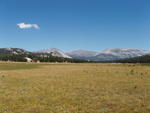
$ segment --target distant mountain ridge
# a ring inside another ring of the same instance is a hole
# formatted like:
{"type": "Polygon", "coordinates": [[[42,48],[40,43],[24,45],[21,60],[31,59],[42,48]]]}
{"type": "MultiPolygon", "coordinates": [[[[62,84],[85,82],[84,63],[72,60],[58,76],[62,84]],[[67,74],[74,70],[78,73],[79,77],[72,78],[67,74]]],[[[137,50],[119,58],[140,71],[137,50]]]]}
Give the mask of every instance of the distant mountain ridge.
{"type": "Polygon", "coordinates": [[[69,55],[73,57],[74,58],[83,58],[87,60],[98,61],[103,61],[114,60],[118,59],[131,58],[145,55],[150,54],[150,51],[137,49],[127,48],[110,48],[112,49],[108,49],[101,51],[103,52],[97,52],[93,53],[91,52],[87,52],[83,54],[81,54],[79,50],[79,53],[78,51],[67,53],[69,55]],[[87,54],[86,58],[85,55],[85,54],[87,54]]]}
{"type": "Polygon", "coordinates": [[[4,55],[17,54],[15,55],[20,54],[29,54],[30,52],[20,48],[0,48],[0,55],[4,55]]]}
{"type": "Polygon", "coordinates": [[[85,50],[74,50],[76,51],[67,52],[66,54],[72,57],[73,58],[78,58],[81,59],[79,58],[84,59],[89,59],[87,58],[92,57],[97,56],[95,55],[99,52],[85,50]]]}
{"type": "Polygon", "coordinates": [[[92,61],[106,61],[122,59],[131,58],[137,57],[145,55],[150,55],[150,51],[146,50],[135,49],[129,48],[113,48],[104,50],[100,52],[84,50],[77,50],[69,52],[64,52],[59,49],[55,48],[46,49],[44,50],[40,50],[36,52],[30,52],[23,49],[17,48],[0,48],[0,55],[8,55],[15,54],[13,55],[22,54],[28,54],[30,53],[37,54],[35,53],[40,54],[49,54],[53,56],[67,58],[80,59],[92,61]]]}
{"type": "Polygon", "coordinates": [[[68,58],[72,58],[72,57],[67,55],[67,54],[60,50],[56,48],[49,48],[51,49],[46,49],[38,51],[36,52],[39,53],[47,53],[52,55],[53,56],[61,57],[68,58]]]}
{"type": "Polygon", "coordinates": [[[145,55],[150,54],[150,51],[136,49],[128,48],[110,48],[112,49],[107,49],[99,53],[93,58],[91,59],[97,61],[112,60],[120,59],[131,58],[145,55]]]}

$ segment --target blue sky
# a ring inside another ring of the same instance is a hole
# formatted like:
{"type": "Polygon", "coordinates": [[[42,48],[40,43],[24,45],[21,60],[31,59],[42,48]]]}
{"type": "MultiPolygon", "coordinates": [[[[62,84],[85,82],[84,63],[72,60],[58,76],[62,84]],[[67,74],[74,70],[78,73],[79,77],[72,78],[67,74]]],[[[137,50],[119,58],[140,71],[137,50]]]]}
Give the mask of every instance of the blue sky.
{"type": "Polygon", "coordinates": [[[81,49],[100,51],[107,48],[137,48],[141,49],[150,50],[150,0],[0,0],[0,48],[7,47],[16,47],[23,48],[28,50],[35,51],[40,49],[53,48],[58,48],[67,51],[81,49]],[[21,29],[16,25],[20,23],[36,25],[40,27],[40,29],[36,29],[35,27],[31,26],[27,29],[21,29]]]}

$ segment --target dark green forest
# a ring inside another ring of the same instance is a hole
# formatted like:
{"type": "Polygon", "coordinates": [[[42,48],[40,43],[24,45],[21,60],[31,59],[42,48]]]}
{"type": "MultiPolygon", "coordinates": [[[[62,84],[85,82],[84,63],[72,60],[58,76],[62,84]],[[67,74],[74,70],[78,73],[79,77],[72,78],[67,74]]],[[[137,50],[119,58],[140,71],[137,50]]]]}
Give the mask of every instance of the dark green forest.
{"type": "Polygon", "coordinates": [[[111,61],[109,62],[120,63],[150,63],[150,55],[146,55],[144,56],[137,57],[131,58],[123,59],[111,61]]]}
{"type": "Polygon", "coordinates": [[[39,62],[37,61],[44,62],[63,62],[78,63],[84,63],[89,61],[78,59],[76,59],[66,58],[53,56],[49,54],[16,54],[18,55],[13,54],[11,55],[0,55],[0,61],[9,61],[22,62],[26,62],[28,61],[24,58],[26,57],[30,58],[34,61],[32,62],[39,62]]]}

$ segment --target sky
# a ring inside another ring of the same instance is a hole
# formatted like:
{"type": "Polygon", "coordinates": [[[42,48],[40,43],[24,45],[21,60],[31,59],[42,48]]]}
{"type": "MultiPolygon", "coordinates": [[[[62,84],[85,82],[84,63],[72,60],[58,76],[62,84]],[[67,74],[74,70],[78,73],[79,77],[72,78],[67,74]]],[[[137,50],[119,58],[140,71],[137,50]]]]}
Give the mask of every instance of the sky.
{"type": "Polygon", "coordinates": [[[150,50],[150,0],[0,0],[0,48],[10,47],[23,48],[27,50],[34,51],[51,48],[58,48],[64,51],[68,51],[80,49],[99,51],[109,48],[135,48],[139,49],[150,50]]]}

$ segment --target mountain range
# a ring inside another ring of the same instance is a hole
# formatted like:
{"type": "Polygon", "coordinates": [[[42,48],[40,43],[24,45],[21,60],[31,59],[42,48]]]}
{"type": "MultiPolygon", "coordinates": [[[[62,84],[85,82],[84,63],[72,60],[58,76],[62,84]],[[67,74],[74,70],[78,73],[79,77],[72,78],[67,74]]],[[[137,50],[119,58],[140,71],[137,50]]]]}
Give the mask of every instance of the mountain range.
{"type": "Polygon", "coordinates": [[[77,58],[82,59],[94,61],[104,61],[115,60],[120,59],[131,58],[141,56],[150,54],[150,51],[146,50],[135,49],[127,48],[110,48],[112,49],[107,49],[100,52],[90,51],[80,50],[72,51],[65,54],[67,54],[73,58],[77,58]]]}
{"type": "Polygon", "coordinates": [[[145,55],[150,54],[150,51],[144,50],[135,49],[127,48],[113,48],[111,49],[107,49],[99,53],[95,56],[91,58],[91,60],[98,61],[115,60],[120,59],[122,59],[131,58],[145,55]]]}
{"type": "Polygon", "coordinates": [[[0,48],[0,55],[19,54],[27,54],[32,53],[37,54],[35,53],[40,54],[51,54],[53,56],[68,58],[83,59],[83,60],[98,61],[107,61],[121,59],[132,58],[141,56],[146,55],[150,55],[150,51],[146,50],[137,49],[127,48],[113,48],[104,50],[100,52],[93,51],[81,50],[77,50],[69,52],[64,52],[56,48],[53,48],[41,50],[34,52],[30,52],[23,49],[17,48],[0,48]]]}

